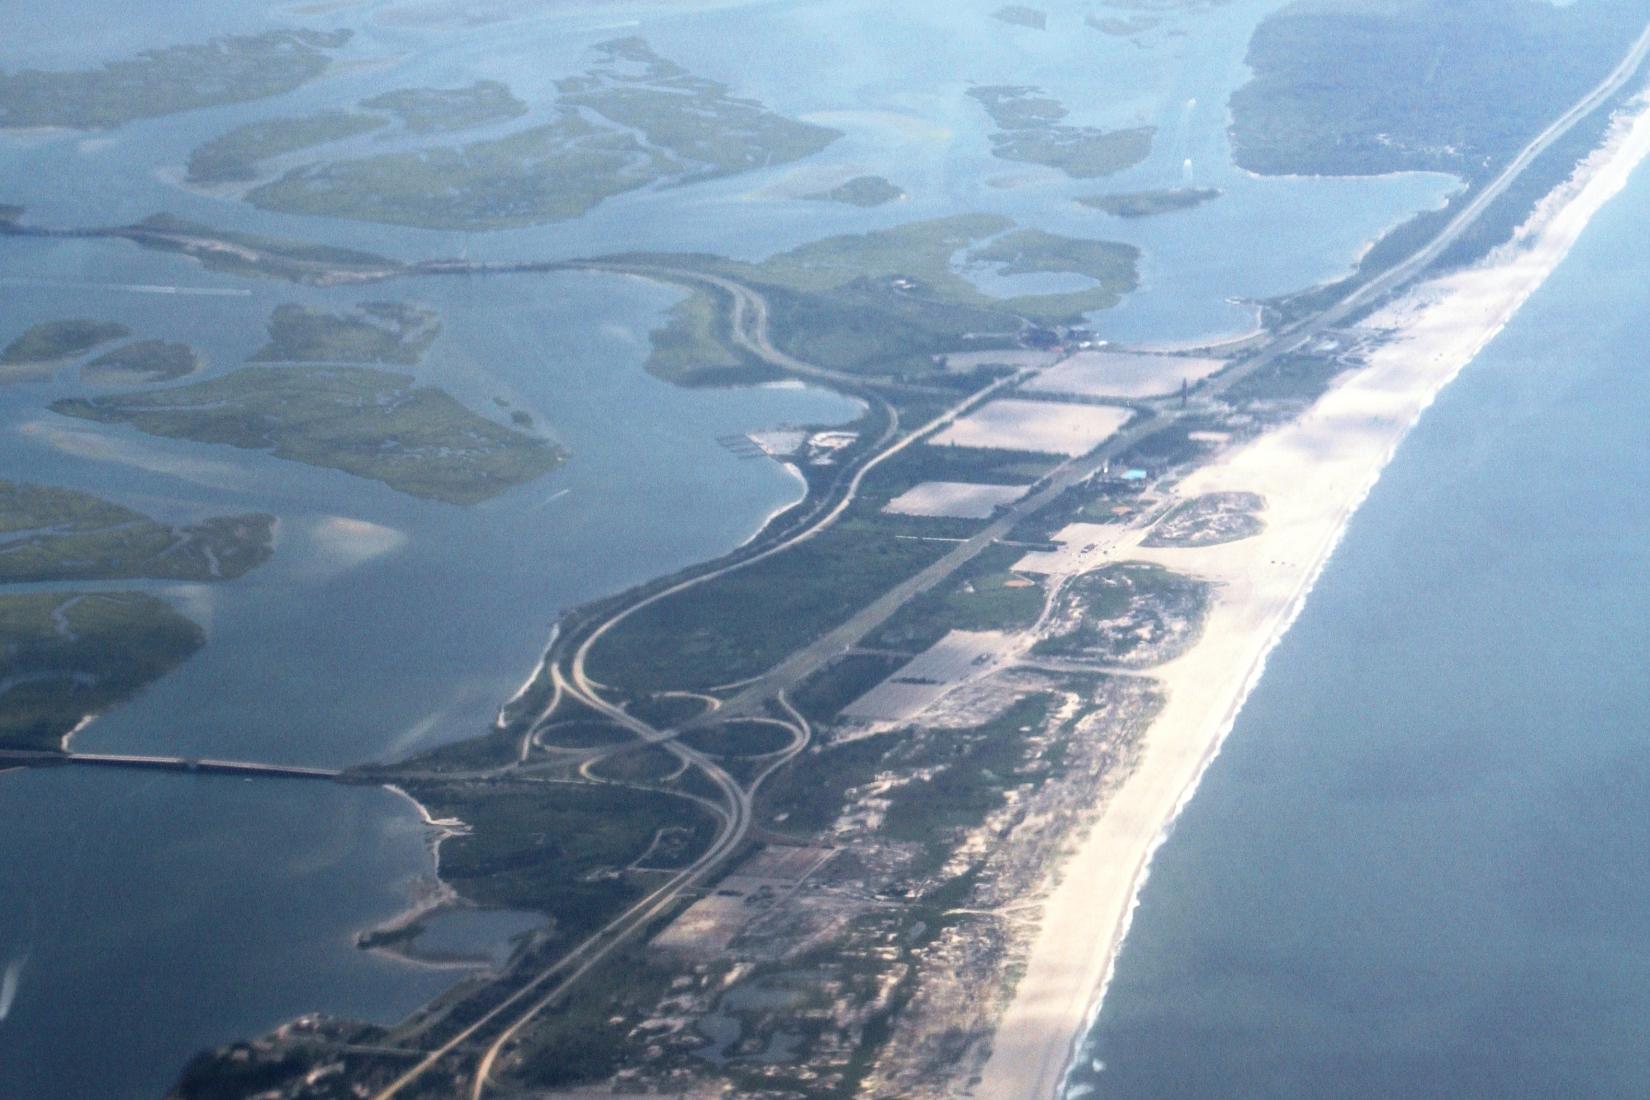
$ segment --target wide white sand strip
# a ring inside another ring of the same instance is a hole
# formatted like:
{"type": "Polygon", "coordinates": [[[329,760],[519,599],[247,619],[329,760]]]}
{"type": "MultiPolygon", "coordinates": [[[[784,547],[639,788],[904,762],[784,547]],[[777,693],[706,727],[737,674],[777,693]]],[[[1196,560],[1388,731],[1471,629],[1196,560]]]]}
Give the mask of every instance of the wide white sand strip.
{"type": "Polygon", "coordinates": [[[1641,98],[1617,123],[1608,142],[1538,209],[1513,242],[1476,268],[1422,285],[1370,323],[1393,330],[1365,367],[1348,376],[1301,418],[1196,471],[1181,487],[1182,496],[1226,490],[1258,492],[1268,501],[1265,533],[1242,542],[1202,549],[1117,549],[1111,556],[1149,558],[1222,583],[1202,641],[1183,657],[1159,670],[1169,700],[1147,735],[1141,760],[1061,867],[1014,998],[1000,1024],[983,1078],[971,1094],[982,1100],[1023,1100],[1055,1096],[1070,1055],[1098,1007],[1151,856],[1219,747],[1271,649],[1292,621],[1352,513],[1364,499],[1403,436],[1439,391],[1481,350],[1565,256],[1591,218],[1621,187],[1650,150],[1650,114],[1641,98]]]}

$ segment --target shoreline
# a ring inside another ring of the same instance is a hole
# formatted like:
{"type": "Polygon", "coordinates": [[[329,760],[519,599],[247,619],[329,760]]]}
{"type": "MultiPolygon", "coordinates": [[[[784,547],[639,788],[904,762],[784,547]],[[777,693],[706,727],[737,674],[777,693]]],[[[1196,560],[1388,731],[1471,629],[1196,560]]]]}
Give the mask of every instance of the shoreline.
{"type": "Polygon", "coordinates": [[[1154,671],[1170,698],[1146,736],[1141,764],[1112,795],[1058,867],[1018,985],[993,1037],[991,1055],[970,1094],[978,1100],[1057,1096],[1099,1013],[1152,861],[1222,747],[1272,652],[1297,617],[1355,514],[1405,437],[1440,391],[1475,359],[1564,258],[1598,209],[1615,196],[1650,150],[1650,98],[1641,93],[1616,112],[1605,141],[1535,207],[1511,240],[1476,265],[1418,283],[1357,326],[1378,338],[1367,365],[1349,373],[1296,420],[1229,450],[1184,478],[1178,496],[1221,491],[1259,492],[1267,501],[1265,532],[1245,540],[1209,548],[1141,548],[1137,532],[1113,557],[1155,562],[1220,584],[1202,640],[1184,655],[1154,671]],[[1297,471],[1310,462],[1315,475],[1303,484],[1297,471]],[[1111,930],[1096,940],[1096,923],[1111,930]]]}

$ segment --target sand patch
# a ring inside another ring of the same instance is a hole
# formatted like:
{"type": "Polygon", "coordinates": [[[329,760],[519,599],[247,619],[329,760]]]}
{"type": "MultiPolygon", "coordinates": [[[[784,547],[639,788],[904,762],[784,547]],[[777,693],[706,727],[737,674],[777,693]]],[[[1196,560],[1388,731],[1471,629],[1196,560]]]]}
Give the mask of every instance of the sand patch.
{"type": "Polygon", "coordinates": [[[1013,566],[1015,572],[1060,576],[1076,574],[1098,568],[1111,561],[1113,548],[1130,536],[1132,530],[1122,523],[1112,524],[1073,523],[1061,529],[1051,539],[1060,546],[1054,550],[1029,552],[1013,566]]]}

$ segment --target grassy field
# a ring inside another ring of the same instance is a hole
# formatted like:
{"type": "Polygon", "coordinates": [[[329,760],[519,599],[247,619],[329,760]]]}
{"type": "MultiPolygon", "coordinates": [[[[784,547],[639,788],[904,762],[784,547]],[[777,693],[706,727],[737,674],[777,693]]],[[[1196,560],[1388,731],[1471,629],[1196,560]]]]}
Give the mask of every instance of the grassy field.
{"type": "Polygon", "coordinates": [[[705,753],[720,756],[763,756],[780,751],[791,743],[791,736],[784,728],[765,722],[739,721],[696,729],[682,736],[681,740],[692,748],[705,753]]]}
{"type": "MultiPolygon", "coordinates": [[[[823,238],[754,263],[700,254],[633,254],[608,257],[613,261],[710,272],[734,278],[757,289],[769,303],[770,337],[786,354],[842,372],[881,377],[927,376],[931,384],[969,388],[981,380],[945,372],[935,359],[960,350],[1015,346],[1028,321],[1040,324],[1076,323],[1086,312],[1108,308],[1136,285],[1138,252],[1130,245],[1015,229],[1013,221],[997,215],[971,214],[908,223],[883,230],[823,238]],[[1007,276],[1032,273],[1076,274],[1094,281],[1093,287],[1071,292],[1002,298],[983,293],[963,271],[970,266],[1007,276]]],[[[655,332],[653,370],[674,380],[751,381],[743,355],[731,348],[715,305],[719,296],[706,292],[676,308],[667,324],[655,332]]]]}
{"type": "Polygon", "coordinates": [[[1314,401],[1326,391],[1332,380],[1348,368],[1331,359],[1312,355],[1294,354],[1281,357],[1238,381],[1221,395],[1225,401],[1239,405],[1261,402],[1284,402],[1304,404],[1314,401]]]}
{"type": "Polygon", "coordinates": [[[1072,273],[1094,280],[1097,287],[1068,294],[1015,299],[1026,312],[1046,317],[1059,317],[1110,308],[1138,285],[1137,266],[1141,254],[1135,246],[1109,241],[1066,237],[1034,229],[1019,229],[1000,236],[968,253],[970,261],[994,265],[1003,276],[1048,273],[1072,273]]]}
{"type": "Polygon", "coordinates": [[[1136,251],[1131,246],[1016,229],[1009,219],[996,215],[970,214],[907,223],[889,229],[823,238],[753,264],[702,256],[645,257],[652,262],[712,270],[754,285],[769,299],[774,340],[793,356],[841,370],[869,374],[933,373],[935,356],[967,346],[970,338],[986,334],[1014,335],[1027,319],[1049,323],[1074,320],[1087,311],[1107,308],[1135,284],[1136,251]],[[1095,287],[1070,293],[999,298],[983,293],[959,268],[965,263],[991,268],[1004,275],[1032,272],[1077,274],[1096,281],[1095,287]]]}
{"type": "Polygon", "coordinates": [[[280,279],[303,284],[325,283],[336,270],[387,273],[399,268],[397,262],[375,254],[300,241],[286,240],[212,228],[164,214],[149,216],[131,228],[133,239],[144,248],[187,255],[207,269],[239,275],[280,279]]]}
{"type": "Polygon", "coordinates": [[[220,183],[249,181],[256,178],[260,161],[300,150],[334,142],[374,131],[389,125],[386,118],[356,112],[330,110],[307,116],[262,120],[240,126],[198,147],[190,154],[187,164],[187,180],[197,183],[220,183]]]}
{"type": "MultiPolygon", "coordinates": [[[[657,55],[640,38],[624,38],[595,46],[595,63],[582,74],[558,81],[557,116],[551,121],[498,137],[460,146],[446,145],[299,167],[249,193],[248,200],[265,209],[437,228],[490,229],[538,224],[575,217],[610,197],[648,186],[702,180],[793,161],[817,152],[841,135],[836,131],[786,118],[714,81],[706,80],[657,55]]],[[[452,92],[410,91],[365,102],[401,112],[410,127],[433,132],[489,113],[504,118],[515,101],[502,86],[477,86],[452,92]]]]}
{"type": "Polygon", "coordinates": [[[1045,594],[1041,584],[1011,572],[1011,567],[1025,553],[1024,548],[998,545],[988,548],[943,584],[909,602],[867,641],[868,646],[915,652],[928,648],[952,630],[1017,630],[1032,626],[1041,611],[1045,594]]]}
{"type": "Polygon", "coordinates": [[[257,362],[417,364],[442,329],[436,312],[425,307],[395,302],[362,302],[350,314],[335,314],[291,304],[276,307],[268,326],[270,342],[251,358],[257,362]]]}
{"type": "Polygon", "coordinates": [[[215,517],[184,527],[170,526],[92,495],[65,489],[0,480],[0,583],[141,578],[198,581],[237,578],[268,559],[272,551],[273,517],[261,514],[215,517]]]}
{"type": "Polygon", "coordinates": [[[748,99],[733,96],[728,85],[699,77],[657,54],[639,36],[609,41],[595,47],[599,62],[583,76],[561,81],[562,103],[591,110],[620,126],[642,132],[648,142],[690,165],[688,178],[703,179],[793,161],[820,151],[841,136],[839,131],[785,118],[748,99]]]}
{"type": "MultiPolygon", "coordinates": [[[[129,330],[121,324],[84,319],[65,319],[35,324],[10,341],[0,353],[0,369],[7,367],[38,367],[50,369],[76,358],[105,343],[130,335],[129,330]]],[[[0,381],[7,376],[0,373],[0,381]]]]}
{"type": "Polygon", "coordinates": [[[999,128],[991,137],[994,155],[1002,159],[1040,164],[1054,168],[1074,178],[1085,179],[1111,175],[1142,162],[1149,155],[1155,130],[1149,127],[1110,130],[1064,124],[1068,111],[1060,102],[1044,95],[1038,87],[1019,85],[994,85],[973,87],[967,93],[981,103],[999,128]]]}
{"type": "Polygon", "coordinates": [[[729,329],[728,308],[725,292],[697,283],[690,289],[688,296],[671,308],[663,325],[652,331],[650,351],[645,367],[649,372],[667,381],[688,386],[714,386],[766,381],[777,376],[773,368],[734,345],[729,329]]]}
{"type": "Polygon", "coordinates": [[[309,366],[301,367],[248,367],[221,377],[160,390],[91,399],[64,399],[50,406],[60,414],[109,423],[128,424],[149,434],[268,451],[276,456],[380,481],[400,492],[455,504],[474,504],[549,472],[565,459],[556,445],[476,415],[442,390],[415,385],[410,376],[371,368],[309,366]]]}
{"type": "Polygon", "coordinates": [[[907,197],[904,191],[882,176],[859,176],[830,189],[809,194],[803,197],[814,200],[831,201],[862,207],[875,207],[907,197]]]}
{"type": "Polygon", "coordinates": [[[553,122],[462,146],[445,146],[300,167],[249,192],[247,200],[264,209],[439,229],[493,229],[526,226],[576,217],[606,199],[668,178],[678,166],[662,152],[646,147],[630,133],[596,125],[569,111],[553,122]]]}
{"type": "Polygon", "coordinates": [[[680,770],[680,762],[676,756],[658,745],[638,745],[618,750],[595,763],[590,769],[591,774],[603,779],[619,783],[640,784],[658,783],[680,770]]]}
{"type": "Polygon", "coordinates": [[[362,101],[361,107],[389,112],[396,115],[405,129],[413,133],[449,132],[502,121],[521,116],[528,111],[527,105],[512,94],[506,85],[493,80],[478,80],[469,86],[452,88],[411,88],[394,90],[362,101]]]}
{"type": "Polygon", "coordinates": [[[590,656],[590,673],[595,679],[634,694],[670,688],[702,688],[741,680],[760,673],[942,555],[949,544],[897,539],[882,525],[847,519],[795,548],[653,604],[627,618],[599,641],[590,656]]]}
{"type": "Polygon", "coordinates": [[[1182,188],[1121,193],[1078,198],[1078,202],[1086,206],[1101,210],[1114,216],[1131,219],[1154,216],[1193,208],[1220,197],[1221,192],[1215,189],[1182,188]]]}
{"type": "Polygon", "coordinates": [[[279,30],[252,35],[223,36],[204,43],[153,49],[91,69],[75,71],[24,70],[0,75],[0,128],[54,126],[88,129],[112,128],[134,120],[268,97],[292,90],[322,75],[332,65],[332,52],[349,41],[350,31],[279,30]]]}
{"type": "Polygon", "coordinates": [[[90,361],[81,370],[81,376],[86,381],[108,386],[126,386],[175,380],[198,371],[202,362],[194,350],[187,345],[157,340],[145,340],[123,346],[90,361]]]}
{"type": "Polygon", "coordinates": [[[0,595],[0,746],[31,749],[56,749],[60,739],[86,716],[107,710],[180,664],[204,643],[202,629],[161,600],[144,594],[38,592],[0,595]]]}
{"type": "Polygon", "coordinates": [[[559,936],[570,937],[593,931],[638,895],[642,886],[623,870],[650,849],[661,830],[672,830],[674,850],[650,855],[650,865],[683,864],[704,847],[715,833],[711,817],[689,801],[665,794],[610,786],[524,783],[474,783],[409,784],[407,790],[437,817],[457,817],[469,826],[469,833],[447,839],[441,847],[441,876],[463,896],[482,905],[540,911],[554,919],[559,936]]]}

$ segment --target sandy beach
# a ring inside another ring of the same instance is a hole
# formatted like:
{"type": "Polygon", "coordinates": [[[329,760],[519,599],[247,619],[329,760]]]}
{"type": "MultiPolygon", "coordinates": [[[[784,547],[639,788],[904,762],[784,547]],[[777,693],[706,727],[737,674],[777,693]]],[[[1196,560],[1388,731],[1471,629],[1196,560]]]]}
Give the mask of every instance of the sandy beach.
{"type": "Polygon", "coordinates": [[[1215,582],[1219,588],[1203,636],[1186,654],[1153,672],[1167,691],[1167,705],[1149,731],[1138,766],[1118,789],[1057,871],[1021,980],[997,1030],[990,1058],[972,1095],[983,1100],[1022,1100],[1056,1095],[1068,1061],[1098,1008],[1153,854],[1223,742],[1270,652],[1294,619],[1343,532],[1406,433],[1442,388],[1490,341],[1567,254],[1593,215],[1624,186],[1630,174],[1650,151],[1650,107],[1642,96],[1618,117],[1607,142],[1540,206],[1511,242],[1474,267],[1418,285],[1362,324],[1381,337],[1366,366],[1348,375],[1299,419],[1217,457],[1176,487],[1182,499],[1220,490],[1259,493],[1266,501],[1264,532],[1246,540],[1205,548],[1143,548],[1137,531],[1117,547],[1110,560],[1147,560],[1215,582]]]}

